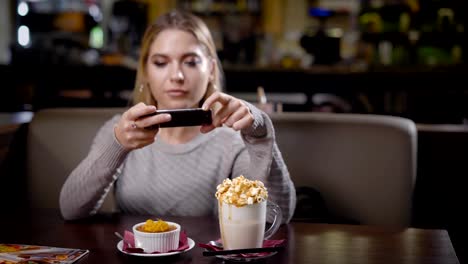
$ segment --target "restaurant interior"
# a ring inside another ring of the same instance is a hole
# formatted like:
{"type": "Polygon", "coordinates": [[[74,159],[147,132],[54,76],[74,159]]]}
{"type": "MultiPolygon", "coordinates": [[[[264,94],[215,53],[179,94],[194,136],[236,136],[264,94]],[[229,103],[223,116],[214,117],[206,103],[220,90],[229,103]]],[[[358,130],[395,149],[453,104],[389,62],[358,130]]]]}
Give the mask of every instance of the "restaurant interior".
{"type": "MultiPolygon", "coordinates": [[[[411,227],[447,230],[460,263],[467,261],[468,237],[465,213],[468,151],[468,41],[466,36],[468,1],[462,0],[193,0],[1,0],[0,5],[0,71],[2,86],[0,100],[0,174],[3,190],[0,196],[6,207],[24,206],[27,201],[17,197],[27,191],[18,189],[27,181],[12,170],[25,165],[25,160],[18,161],[17,155],[25,155],[27,127],[39,112],[49,109],[124,108],[130,106],[141,39],[147,25],[163,12],[176,8],[193,12],[206,22],[213,36],[224,70],[225,92],[258,105],[273,116],[292,117],[307,113],[341,116],[351,115],[404,118],[415,124],[415,181],[411,195],[411,227]]],[[[295,217],[301,221],[306,211],[302,207],[295,217]]],[[[311,148],[298,152],[321,156],[311,148]]],[[[387,153],[386,158],[390,159],[400,153],[387,153]]],[[[284,128],[301,130],[300,126],[284,128]]]]}

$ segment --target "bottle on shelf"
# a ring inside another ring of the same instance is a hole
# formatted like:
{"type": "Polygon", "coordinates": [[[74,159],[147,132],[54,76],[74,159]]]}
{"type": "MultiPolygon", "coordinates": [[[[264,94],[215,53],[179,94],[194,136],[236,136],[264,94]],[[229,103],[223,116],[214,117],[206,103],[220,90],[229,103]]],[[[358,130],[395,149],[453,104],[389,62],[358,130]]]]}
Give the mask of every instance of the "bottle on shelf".
{"type": "Polygon", "coordinates": [[[335,34],[331,34],[326,28],[327,19],[333,15],[333,11],[329,10],[329,9],[313,7],[309,11],[310,16],[318,20],[318,26],[316,30],[312,30],[306,31],[300,39],[301,46],[309,53],[313,55],[313,64],[329,65],[338,63],[341,59],[340,52],[341,33],[335,34]]]}

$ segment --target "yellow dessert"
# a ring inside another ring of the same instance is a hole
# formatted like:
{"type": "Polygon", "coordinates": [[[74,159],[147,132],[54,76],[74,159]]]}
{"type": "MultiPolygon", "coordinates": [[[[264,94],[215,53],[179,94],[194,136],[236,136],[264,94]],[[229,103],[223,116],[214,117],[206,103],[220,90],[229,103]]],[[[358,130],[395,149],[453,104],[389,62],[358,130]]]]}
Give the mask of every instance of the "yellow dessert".
{"type": "Polygon", "coordinates": [[[159,233],[171,231],[176,229],[176,227],[172,225],[170,225],[166,222],[161,219],[156,220],[158,221],[153,221],[152,219],[148,219],[144,224],[136,228],[140,231],[151,233],[159,233]]]}

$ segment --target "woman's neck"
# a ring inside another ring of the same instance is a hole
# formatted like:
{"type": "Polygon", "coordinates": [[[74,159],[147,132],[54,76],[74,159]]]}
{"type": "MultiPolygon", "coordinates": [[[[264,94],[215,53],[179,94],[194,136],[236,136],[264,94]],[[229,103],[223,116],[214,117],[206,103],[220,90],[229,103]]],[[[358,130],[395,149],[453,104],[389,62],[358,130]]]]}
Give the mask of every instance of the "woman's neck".
{"type": "Polygon", "coordinates": [[[183,144],[189,142],[201,133],[200,131],[200,127],[198,126],[192,126],[190,127],[182,127],[164,128],[160,128],[158,134],[159,136],[165,143],[174,145],[179,144],[183,144]]]}

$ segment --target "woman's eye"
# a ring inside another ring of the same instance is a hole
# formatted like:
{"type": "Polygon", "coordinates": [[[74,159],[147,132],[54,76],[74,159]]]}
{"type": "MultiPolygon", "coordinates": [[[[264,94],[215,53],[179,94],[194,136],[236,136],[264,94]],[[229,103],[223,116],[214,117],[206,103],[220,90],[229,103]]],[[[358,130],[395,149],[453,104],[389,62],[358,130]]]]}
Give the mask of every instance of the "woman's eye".
{"type": "Polygon", "coordinates": [[[162,62],[156,61],[152,63],[157,67],[164,67],[166,64],[166,62],[162,62]]]}
{"type": "Polygon", "coordinates": [[[195,59],[191,59],[186,61],[185,60],[185,64],[191,67],[193,67],[197,66],[198,63],[199,65],[200,61],[201,60],[195,59]]]}

